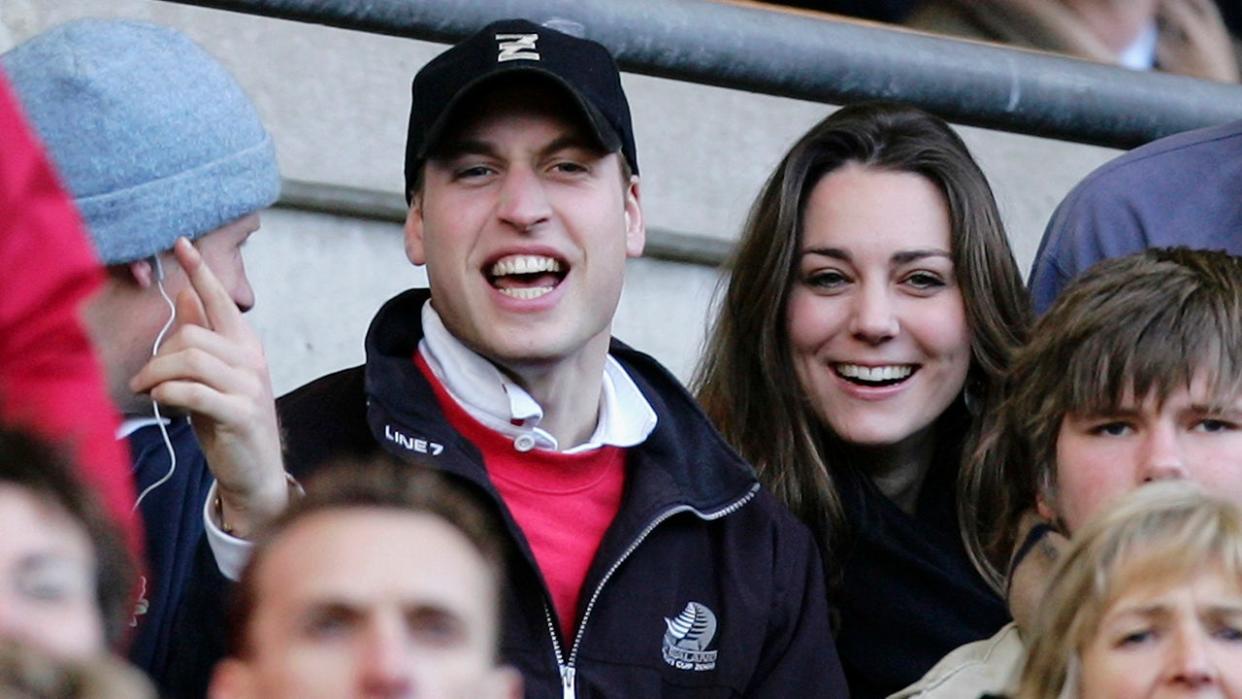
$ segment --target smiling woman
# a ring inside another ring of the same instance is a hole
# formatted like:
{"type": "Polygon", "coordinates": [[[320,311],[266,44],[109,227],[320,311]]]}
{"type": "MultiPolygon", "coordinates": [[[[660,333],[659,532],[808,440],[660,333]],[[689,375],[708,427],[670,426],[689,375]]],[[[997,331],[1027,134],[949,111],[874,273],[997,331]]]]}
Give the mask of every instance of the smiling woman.
{"type": "Polygon", "coordinates": [[[850,163],[822,177],[812,190],[805,206],[797,270],[786,313],[793,363],[801,386],[819,420],[844,442],[893,453],[893,467],[874,471],[880,489],[903,510],[914,511],[923,469],[905,467],[920,460],[933,435],[927,429],[961,393],[970,364],[970,335],[951,253],[951,226],[945,198],[936,185],[921,175],[850,163]]]}
{"type": "Polygon", "coordinates": [[[959,138],[940,119],[903,105],[875,103],[843,108],[813,128],[786,155],[756,201],[732,264],[732,273],[696,384],[700,400],[723,433],[757,468],[763,481],[815,530],[825,555],[840,623],[837,642],[854,697],[883,697],[914,681],[950,648],[993,632],[1007,617],[1004,605],[972,567],[960,538],[956,503],[969,500],[972,474],[958,471],[964,446],[973,440],[977,415],[991,406],[993,389],[1025,333],[1029,315],[1024,291],[987,181],[959,138]]]}

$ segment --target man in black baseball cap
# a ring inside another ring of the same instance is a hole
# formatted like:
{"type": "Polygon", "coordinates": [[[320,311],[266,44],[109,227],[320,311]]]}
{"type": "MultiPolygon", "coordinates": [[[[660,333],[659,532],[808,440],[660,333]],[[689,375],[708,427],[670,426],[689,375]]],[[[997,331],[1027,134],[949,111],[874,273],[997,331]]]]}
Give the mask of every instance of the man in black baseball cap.
{"type": "Polygon", "coordinates": [[[333,454],[384,451],[440,469],[480,492],[505,522],[510,571],[506,579],[501,655],[525,674],[528,697],[845,696],[845,689],[830,632],[820,559],[809,532],[760,487],[750,467],[726,446],[682,387],[656,361],[610,337],[627,259],[641,254],[645,239],[636,150],[628,105],[613,57],[594,42],[521,19],[493,23],[428,63],[414,78],[405,171],[410,208],[404,229],[407,257],[427,269],[430,289],[405,291],[382,307],[368,332],[366,365],[325,377],[280,399],[292,473],[300,477],[333,454]]]}

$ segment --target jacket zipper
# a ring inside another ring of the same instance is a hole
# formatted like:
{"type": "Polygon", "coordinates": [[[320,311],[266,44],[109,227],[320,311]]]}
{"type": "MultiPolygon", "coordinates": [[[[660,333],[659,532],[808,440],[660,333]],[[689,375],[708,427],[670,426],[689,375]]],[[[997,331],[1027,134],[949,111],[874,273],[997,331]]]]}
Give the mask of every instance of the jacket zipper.
{"type": "Polygon", "coordinates": [[[545,618],[547,622],[562,683],[562,699],[575,699],[576,658],[585,627],[602,590],[612,576],[653,530],[663,522],[674,515],[685,512],[691,512],[704,521],[711,521],[732,514],[750,501],[759,492],[760,484],[755,484],[750,491],[734,502],[715,512],[705,513],[687,505],[681,505],[668,509],[651,521],[606,572],[595,589],[585,609],[567,660],[563,657],[554,622],[548,603],[544,603],[545,618]]]}
{"type": "Polygon", "coordinates": [[[548,602],[545,598],[543,606],[546,621],[553,647],[556,662],[561,680],[564,699],[574,699],[574,670],[571,666],[567,666],[564,661],[558,637],[558,631],[548,602]]]}

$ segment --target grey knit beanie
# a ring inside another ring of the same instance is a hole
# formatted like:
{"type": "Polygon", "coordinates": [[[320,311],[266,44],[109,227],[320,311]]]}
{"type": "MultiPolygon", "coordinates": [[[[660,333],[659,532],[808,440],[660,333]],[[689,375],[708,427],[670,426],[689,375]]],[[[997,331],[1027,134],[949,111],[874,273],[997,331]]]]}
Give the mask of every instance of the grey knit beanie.
{"type": "Polygon", "coordinates": [[[105,265],[133,261],[170,249],[179,235],[193,239],[273,203],[279,195],[280,180],[272,142],[249,99],[219,63],[181,33],[165,27],[134,21],[86,19],[57,26],[0,55],[0,61],[24,109],[77,203],[105,265]]]}

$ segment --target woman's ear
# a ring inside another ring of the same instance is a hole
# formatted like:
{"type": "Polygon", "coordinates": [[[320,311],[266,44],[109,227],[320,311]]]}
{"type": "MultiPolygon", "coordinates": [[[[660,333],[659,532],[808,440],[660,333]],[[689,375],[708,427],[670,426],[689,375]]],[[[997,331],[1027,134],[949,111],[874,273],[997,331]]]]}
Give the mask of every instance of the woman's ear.
{"type": "Polygon", "coordinates": [[[1042,483],[1037,487],[1036,500],[1036,510],[1041,518],[1055,527],[1059,526],[1060,518],[1055,506],[1055,497],[1052,484],[1042,483]]]}

